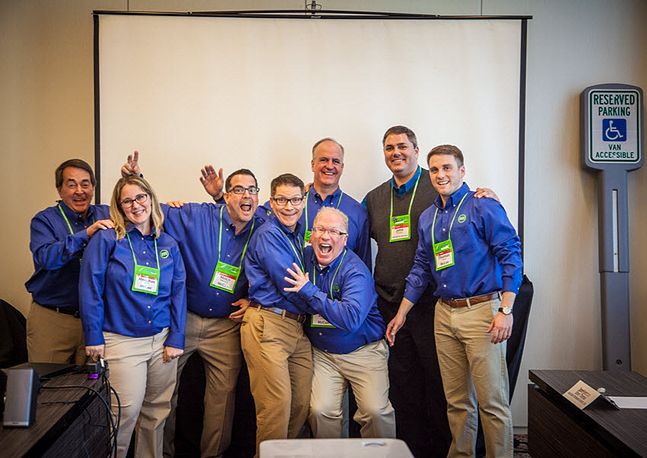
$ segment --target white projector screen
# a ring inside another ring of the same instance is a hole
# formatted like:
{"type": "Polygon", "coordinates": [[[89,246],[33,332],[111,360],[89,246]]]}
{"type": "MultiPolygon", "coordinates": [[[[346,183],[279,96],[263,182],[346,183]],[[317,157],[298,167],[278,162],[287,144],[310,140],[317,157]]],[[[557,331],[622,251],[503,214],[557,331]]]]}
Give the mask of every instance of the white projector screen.
{"type": "Polygon", "coordinates": [[[465,154],[468,185],[490,187],[498,193],[515,227],[519,228],[522,147],[520,113],[522,86],[522,19],[409,20],[405,19],[313,19],[205,17],[97,13],[96,17],[97,125],[96,140],[101,202],[107,203],[125,156],[135,149],[140,150],[140,164],[162,200],[209,201],[199,182],[199,170],[205,163],[224,168],[226,174],[241,167],[253,170],[259,181],[261,202],[268,198],[271,178],[290,171],[309,183],[313,177],[310,169],[311,147],[319,138],[333,137],[345,146],[345,168],[340,187],[360,202],[367,192],[391,176],[384,163],[380,140],[386,128],[402,123],[417,132],[420,150],[419,163],[424,166],[427,152],[437,144],[450,143],[459,146],[465,154]]]}

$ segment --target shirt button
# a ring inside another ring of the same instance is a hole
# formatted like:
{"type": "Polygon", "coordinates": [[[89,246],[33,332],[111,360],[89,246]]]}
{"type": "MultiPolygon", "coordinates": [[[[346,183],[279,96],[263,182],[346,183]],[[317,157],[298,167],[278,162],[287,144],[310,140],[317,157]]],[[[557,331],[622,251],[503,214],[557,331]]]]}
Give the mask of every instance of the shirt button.
{"type": "Polygon", "coordinates": [[[212,308],[209,308],[210,313],[212,310],[212,308]]]}
{"type": "Polygon", "coordinates": [[[445,288],[448,286],[445,284],[443,284],[443,287],[445,288]]]}
{"type": "Polygon", "coordinates": [[[151,324],[152,324],[152,321],[149,320],[148,323],[151,324]]]}
{"type": "Polygon", "coordinates": [[[144,249],[143,254],[146,254],[146,251],[144,249]]]}
{"type": "Polygon", "coordinates": [[[152,308],[150,307],[152,306],[147,306],[148,309],[152,308]]]}
{"type": "Polygon", "coordinates": [[[320,332],[319,331],[319,336],[320,336],[324,335],[320,332]]]}
{"type": "Polygon", "coordinates": [[[442,228],[442,231],[444,232],[447,230],[444,228],[442,228]]]}

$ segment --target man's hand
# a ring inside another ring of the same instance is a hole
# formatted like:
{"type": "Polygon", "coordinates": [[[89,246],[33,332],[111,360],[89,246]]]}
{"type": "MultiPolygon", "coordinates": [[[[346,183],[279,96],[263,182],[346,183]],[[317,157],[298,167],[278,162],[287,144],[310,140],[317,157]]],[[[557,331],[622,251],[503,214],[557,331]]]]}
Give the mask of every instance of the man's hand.
{"type": "Polygon", "coordinates": [[[288,268],[287,271],[292,277],[283,277],[287,282],[293,286],[291,287],[285,287],[283,291],[290,292],[298,292],[309,280],[309,275],[306,271],[305,275],[300,268],[296,263],[293,263],[294,270],[288,268]]]}
{"type": "Polygon", "coordinates": [[[104,357],[105,349],[105,345],[101,344],[103,345],[85,346],[85,353],[92,361],[96,361],[104,357]]]}
{"type": "Polygon", "coordinates": [[[164,346],[163,357],[163,363],[168,363],[175,359],[179,358],[184,352],[184,350],[168,346],[164,346]]]}
{"type": "Polygon", "coordinates": [[[395,317],[388,323],[385,334],[386,339],[390,346],[393,346],[395,342],[395,338],[397,333],[402,327],[406,321],[406,316],[399,313],[397,313],[395,317]]]}
{"type": "Polygon", "coordinates": [[[224,183],[223,174],[223,170],[221,167],[217,173],[212,165],[207,165],[201,169],[201,175],[200,180],[206,192],[216,201],[220,200],[223,195],[224,183]]]}
{"type": "Polygon", "coordinates": [[[127,177],[131,175],[141,176],[141,170],[138,164],[139,151],[135,150],[132,154],[127,156],[127,162],[122,165],[121,170],[121,174],[123,178],[127,177]]]}
{"type": "Polygon", "coordinates": [[[247,298],[242,298],[230,304],[233,306],[239,307],[239,310],[231,313],[228,317],[232,320],[237,322],[241,322],[247,309],[252,302],[247,298]]]}
{"type": "Polygon", "coordinates": [[[184,202],[179,200],[175,200],[173,201],[168,201],[167,204],[169,207],[176,208],[181,208],[184,206],[184,202]]]}
{"type": "Polygon", "coordinates": [[[512,314],[506,315],[500,312],[497,312],[490,325],[488,329],[488,333],[491,333],[491,343],[496,344],[500,343],[510,338],[512,332],[513,318],[512,314]]]}
{"type": "Polygon", "coordinates": [[[112,220],[105,219],[103,220],[99,220],[94,223],[86,229],[86,234],[87,232],[88,237],[92,237],[97,231],[112,228],[114,228],[114,224],[112,220]]]}
{"type": "Polygon", "coordinates": [[[486,197],[491,198],[499,202],[500,202],[500,200],[497,194],[492,190],[488,188],[483,188],[477,187],[474,196],[477,198],[481,198],[486,197]]]}

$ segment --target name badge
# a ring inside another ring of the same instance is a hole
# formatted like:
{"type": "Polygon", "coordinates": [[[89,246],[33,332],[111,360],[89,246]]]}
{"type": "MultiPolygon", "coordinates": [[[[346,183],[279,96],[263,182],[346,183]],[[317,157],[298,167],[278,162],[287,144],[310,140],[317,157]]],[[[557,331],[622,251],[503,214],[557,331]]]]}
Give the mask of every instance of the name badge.
{"type": "Polygon", "coordinates": [[[316,314],[311,316],[311,322],[310,326],[312,327],[319,328],[335,328],[335,326],[330,323],[324,318],[320,314],[316,314]]]}
{"type": "Polygon", "coordinates": [[[210,286],[233,294],[240,272],[241,268],[218,261],[217,265],[211,280],[210,286]]]}
{"type": "Polygon", "coordinates": [[[409,240],[411,239],[411,226],[410,215],[406,215],[394,216],[390,219],[390,235],[389,242],[395,242],[409,240]]]}
{"type": "Polygon", "coordinates": [[[158,291],[160,275],[160,269],[146,266],[135,265],[134,277],[131,289],[132,291],[155,295],[157,295],[158,291]]]}
{"type": "Polygon", "coordinates": [[[436,268],[437,271],[450,267],[454,265],[454,253],[452,243],[450,239],[434,244],[434,252],[436,268]]]}
{"type": "Polygon", "coordinates": [[[311,242],[310,242],[312,234],[312,231],[310,230],[306,230],[304,234],[304,248],[311,246],[311,242]]]}

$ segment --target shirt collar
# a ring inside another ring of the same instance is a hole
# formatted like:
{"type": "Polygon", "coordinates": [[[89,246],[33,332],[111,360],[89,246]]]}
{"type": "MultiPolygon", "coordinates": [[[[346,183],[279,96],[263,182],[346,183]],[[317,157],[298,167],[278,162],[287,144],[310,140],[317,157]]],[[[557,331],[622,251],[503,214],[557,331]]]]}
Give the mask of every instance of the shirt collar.
{"type": "Polygon", "coordinates": [[[460,201],[463,197],[463,196],[469,192],[469,186],[464,182],[462,186],[449,197],[445,206],[443,206],[442,200],[440,195],[438,195],[434,202],[435,206],[440,209],[448,208],[452,208],[456,206],[460,201]]]}
{"type": "MultiPolygon", "coordinates": [[[[328,200],[333,202],[337,200],[340,196],[342,192],[340,187],[338,186],[336,190],[331,194],[327,196],[325,200],[328,200]]],[[[324,202],[324,199],[322,199],[320,194],[315,190],[314,186],[311,186],[313,187],[309,190],[308,194],[312,194],[317,197],[324,202]]]]}
{"type": "Polygon", "coordinates": [[[127,222],[126,225],[126,231],[127,233],[146,238],[154,238],[156,233],[155,228],[151,228],[151,233],[147,235],[143,235],[137,228],[134,224],[127,222]]]}
{"type": "Polygon", "coordinates": [[[93,217],[95,212],[94,205],[91,204],[88,208],[88,210],[85,216],[75,212],[71,209],[61,200],[59,200],[58,203],[68,218],[75,221],[80,220],[84,221],[88,220],[93,217]]]}
{"type": "MultiPolygon", "coordinates": [[[[235,226],[227,208],[226,205],[223,209],[223,224],[232,229],[232,233],[235,234],[235,226]]],[[[237,234],[238,236],[243,234],[247,232],[251,227],[252,222],[256,219],[256,215],[253,215],[252,220],[248,221],[239,234],[237,234]]]]}
{"type": "Polygon", "coordinates": [[[322,273],[330,269],[336,269],[344,256],[347,249],[346,246],[333,261],[329,264],[327,266],[321,267],[317,261],[316,256],[312,248],[312,260],[313,264],[318,272],[322,273]]]}
{"type": "Polygon", "coordinates": [[[287,235],[293,235],[293,236],[302,232],[302,225],[300,221],[297,222],[294,232],[291,231],[285,226],[281,223],[276,215],[271,219],[272,223],[276,225],[283,232],[287,235]]]}
{"type": "Polygon", "coordinates": [[[419,165],[416,171],[412,177],[406,182],[398,187],[395,180],[395,177],[392,177],[391,181],[391,185],[394,191],[399,195],[403,195],[409,192],[414,188],[417,181],[421,174],[422,169],[419,165]]]}

